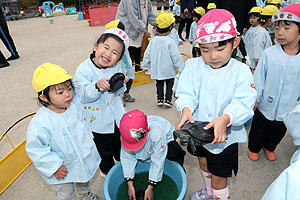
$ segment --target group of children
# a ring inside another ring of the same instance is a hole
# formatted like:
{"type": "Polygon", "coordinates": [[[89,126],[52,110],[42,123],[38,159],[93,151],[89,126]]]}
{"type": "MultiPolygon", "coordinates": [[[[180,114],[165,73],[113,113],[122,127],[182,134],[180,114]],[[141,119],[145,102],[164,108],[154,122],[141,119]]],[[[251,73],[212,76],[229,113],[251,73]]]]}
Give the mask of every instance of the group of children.
{"type": "MultiPolygon", "coordinates": [[[[157,35],[152,39],[144,54],[143,69],[150,69],[152,78],[156,79],[157,93],[157,104],[172,107],[171,100],[173,91],[176,97],[175,105],[181,116],[175,128],[167,120],[157,116],[146,116],[142,111],[134,110],[126,113],[120,96],[125,90],[129,78],[125,75],[124,86],[115,92],[110,91],[109,78],[119,72],[128,73],[125,66],[128,61],[125,55],[129,45],[128,35],[121,29],[119,21],[108,27],[96,42],[89,58],[79,65],[74,78],[57,65],[46,63],[38,67],[34,73],[32,84],[42,106],[31,121],[27,133],[26,151],[46,182],[51,185],[57,193],[58,199],[75,199],[75,187],[80,199],[100,199],[89,190],[89,182],[99,166],[101,176],[105,177],[116,162],[121,161],[124,177],[127,182],[129,199],[135,199],[135,191],[133,185],[137,160],[150,162],[149,178],[144,199],[153,200],[153,188],[161,181],[165,159],[173,160],[183,166],[185,153],[175,139],[173,133],[175,129],[179,130],[186,122],[194,123],[196,121],[209,122],[203,129],[214,127],[214,142],[197,147],[195,152],[187,147],[187,151],[198,158],[205,185],[202,189],[190,195],[191,200],[229,199],[230,193],[227,183],[227,179],[238,172],[238,142],[247,142],[247,135],[244,124],[253,117],[253,121],[249,135],[249,150],[248,155],[251,160],[258,160],[259,151],[263,148],[268,160],[276,160],[275,149],[287,130],[282,117],[300,103],[299,63],[300,59],[300,4],[293,4],[272,15],[272,19],[275,24],[275,36],[278,44],[264,50],[258,61],[253,77],[248,65],[231,58],[232,52],[239,44],[240,40],[237,34],[235,17],[229,12],[222,9],[214,9],[204,14],[203,9],[195,9],[195,17],[201,18],[196,24],[194,44],[198,44],[201,56],[190,60],[184,65],[176,42],[169,35],[173,29],[175,18],[168,13],[161,13],[156,20],[157,35]],[[181,71],[175,89],[172,89],[177,70],[181,71]],[[164,97],[163,83],[166,82],[167,90],[164,97]]],[[[273,199],[268,196],[278,192],[272,188],[265,194],[264,199],[273,199]]],[[[269,15],[259,17],[269,24],[270,20],[269,15]]],[[[279,185],[290,180],[280,178],[279,185]]],[[[298,155],[292,162],[298,165],[298,155]]],[[[287,115],[293,120],[295,115],[287,115]]],[[[300,143],[295,137],[295,145],[300,143]]],[[[278,182],[270,187],[278,187],[278,182]]]]}

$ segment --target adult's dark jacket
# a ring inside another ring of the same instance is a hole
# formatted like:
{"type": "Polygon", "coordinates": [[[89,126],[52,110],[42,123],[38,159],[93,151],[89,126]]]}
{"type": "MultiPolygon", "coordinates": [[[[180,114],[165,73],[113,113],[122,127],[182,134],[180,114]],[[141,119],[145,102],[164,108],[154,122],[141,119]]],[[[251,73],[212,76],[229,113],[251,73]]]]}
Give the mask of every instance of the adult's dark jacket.
{"type": "Polygon", "coordinates": [[[185,12],[183,11],[187,8],[190,12],[195,8],[195,0],[181,0],[180,2],[181,6],[180,4],[181,8],[181,12],[185,12]]]}
{"type": "Polygon", "coordinates": [[[225,9],[227,10],[233,14],[237,22],[237,29],[242,35],[243,28],[249,28],[250,26],[249,21],[248,14],[252,7],[256,6],[256,0],[215,0],[217,8],[225,9]]]}

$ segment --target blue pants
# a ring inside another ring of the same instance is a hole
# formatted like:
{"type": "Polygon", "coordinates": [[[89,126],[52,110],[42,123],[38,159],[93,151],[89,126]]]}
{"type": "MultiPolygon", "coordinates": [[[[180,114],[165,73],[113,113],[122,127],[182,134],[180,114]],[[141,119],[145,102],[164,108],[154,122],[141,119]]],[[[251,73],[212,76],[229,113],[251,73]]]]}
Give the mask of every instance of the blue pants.
{"type": "Polygon", "coordinates": [[[2,41],[11,54],[11,55],[15,56],[18,55],[18,51],[17,53],[16,48],[12,38],[10,35],[8,28],[7,23],[3,23],[5,24],[0,24],[0,37],[2,41]]]}

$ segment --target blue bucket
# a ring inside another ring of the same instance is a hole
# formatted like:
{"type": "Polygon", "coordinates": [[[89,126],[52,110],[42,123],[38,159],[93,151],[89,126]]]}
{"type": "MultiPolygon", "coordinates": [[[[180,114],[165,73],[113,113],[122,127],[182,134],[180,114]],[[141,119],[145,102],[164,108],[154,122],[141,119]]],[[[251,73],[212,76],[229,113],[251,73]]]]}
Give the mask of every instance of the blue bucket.
{"type": "MultiPolygon", "coordinates": [[[[121,164],[119,161],[109,172],[105,180],[104,185],[104,191],[105,199],[108,200],[115,200],[116,198],[118,189],[124,180],[124,177],[121,164]]],[[[164,174],[168,175],[172,180],[176,183],[179,194],[177,200],[183,200],[185,195],[187,186],[187,182],[186,175],[183,169],[177,162],[166,160],[164,168],[164,174]]],[[[138,161],[136,169],[136,173],[148,172],[151,164],[139,161],[138,161]]]]}

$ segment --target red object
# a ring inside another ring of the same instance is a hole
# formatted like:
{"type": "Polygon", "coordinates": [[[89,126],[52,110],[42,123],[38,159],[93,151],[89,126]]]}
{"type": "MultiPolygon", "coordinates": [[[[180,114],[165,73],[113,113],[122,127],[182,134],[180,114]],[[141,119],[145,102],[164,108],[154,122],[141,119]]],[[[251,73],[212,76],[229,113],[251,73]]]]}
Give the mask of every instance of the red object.
{"type": "Polygon", "coordinates": [[[117,13],[118,5],[117,3],[114,3],[110,4],[105,4],[97,5],[93,5],[89,7],[89,14],[91,22],[91,26],[103,26],[107,24],[109,22],[115,19],[116,13],[117,13]]]}
{"type": "Polygon", "coordinates": [[[89,10],[89,5],[84,5],[83,4],[82,9],[84,20],[89,19],[90,19],[89,10]]]}

